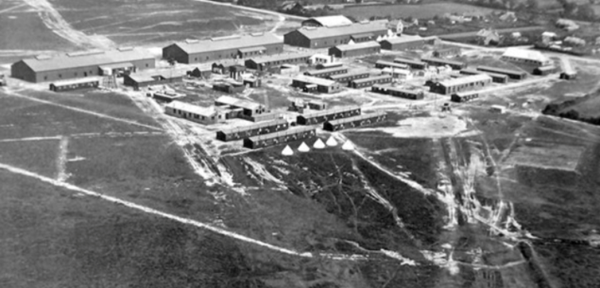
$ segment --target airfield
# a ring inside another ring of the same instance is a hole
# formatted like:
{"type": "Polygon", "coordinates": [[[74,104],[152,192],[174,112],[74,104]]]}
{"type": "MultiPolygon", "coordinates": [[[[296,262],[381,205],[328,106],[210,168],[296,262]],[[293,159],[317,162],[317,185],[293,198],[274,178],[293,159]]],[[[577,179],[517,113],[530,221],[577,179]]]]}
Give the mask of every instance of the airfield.
{"type": "MultiPolygon", "coordinates": [[[[0,88],[0,185],[1,204],[0,267],[9,267],[0,274],[0,282],[6,287],[81,287],[93,283],[100,287],[382,287],[483,287],[529,287],[567,283],[573,287],[600,282],[599,276],[574,264],[577,260],[564,261],[576,252],[589,264],[600,260],[584,239],[593,236],[598,217],[599,128],[540,114],[546,104],[588,93],[598,88],[598,61],[547,53],[556,64],[565,56],[579,72],[579,78],[565,82],[553,74],[487,87],[484,95],[469,103],[451,103],[451,111],[441,111],[449,97],[427,92],[423,100],[413,101],[360,89],[346,89],[331,95],[306,93],[290,87],[290,76],[274,74],[264,78],[263,86],[238,97],[266,103],[273,111],[285,111],[294,99],[323,101],[333,108],[359,104],[366,111],[386,111],[388,119],[376,125],[334,132],[318,129],[316,138],[285,145],[254,150],[243,148],[240,141],[224,143],[215,139],[215,133],[228,125],[248,125],[239,118],[228,124],[204,125],[165,115],[163,106],[142,92],[127,88],[51,93],[45,84],[33,84],[10,78],[10,86],[0,88]],[[507,107],[503,114],[489,111],[492,104],[507,107]],[[542,167],[544,171],[520,172],[520,167],[542,167]],[[298,151],[304,141],[309,151],[298,151]],[[318,150],[315,145],[319,140],[326,144],[318,150]],[[546,151],[543,147],[563,147],[546,151]]],[[[193,36],[224,35],[268,30],[287,31],[299,25],[299,19],[195,1],[176,2],[150,1],[147,10],[95,1],[10,1],[0,2],[0,22],[13,40],[0,45],[1,74],[17,59],[46,52],[135,45],[156,47],[193,36]],[[213,17],[216,22],[181,21],[189,13],[197,19],[213,17]],[[17,29],[25,22],[32,29],[17,29]]],[[[507,69],[527,69],[500,59],[503,49],[458,44],[463,50],[457,59],[473,66],[492,63],[507,69]]],[[[185,102],[206,105],[223,94],[210,89],[206,80],[188,79],[170,88],[186,95],[185,102]]],[[[432,52],[430,46],[421,52],[393,52],[343,59],[344,65],[357,69],[374,70],[374,62],[432,52]]],[[[298,53],[298,48],[286,47],[287,53],[298,53]]]]}

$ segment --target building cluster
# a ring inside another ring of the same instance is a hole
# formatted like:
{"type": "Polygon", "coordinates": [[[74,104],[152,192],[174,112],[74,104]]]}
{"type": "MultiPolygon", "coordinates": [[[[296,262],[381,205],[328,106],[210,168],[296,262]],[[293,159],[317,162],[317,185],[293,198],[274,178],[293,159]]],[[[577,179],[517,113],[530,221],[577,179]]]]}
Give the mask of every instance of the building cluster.
{"type": "MultiPolygon", "coordinates": [[[[308,93],[335,93],[347,88],[369,90],[373,92],[413,100],[423,99],[428,92],[451,96],[453,102],[467,102],[480,96],[480,90],[494,83],[504,84],[511,80],[520,80],[528,77],[525,71],[486,66],[470,67],[465,62],[447,58],[461,55],[460,47],[440,47],[438,37],[422,37],[392,33],[386,20],[355,23],[342,16],[314,17],[302,22],[303,26],[280,37],[271,33],[255,33],[250,35],[221,37],[202,40],[188,40],[171,44],[162,49],[162,58],[171,64],[171,68],[157,69],[156,57],[142,49],[128,47],[105,51],[91,51],[70,53],[53,57],[43,56],[20,60],[11,66],[12,77],[31,82],[51,82],[50,90],[63,91],[84,88],[96,88],[119,77],[123,77],[123,84],[137,90],[147,87],[182,82],[185,77],[209,79],[215,74],[227,75],[226,79],[212,84],[214,90],[230,94],[242,93],[248,87],[262,86],[261,76],[270,73],[293,73],[291,86],[308,93]],[[391,61],[377,60],[372,70],[349,67],[336,59],[378,54],[383,50],[422,50],[427,46],[434,46],[432,53],[418,58],[398,57],[391,61]],[[448,77],[433,78],[418,87],[398,84],[419,75],[424,76],[429,71],[453,71],[448,77]],[[284,45],[313,49],[326,49],[328,54],[317,54],[305,49],[297,53],[284,52],[284,45]],[[175,62],[186,64],[186,72],[176,68],[175,62]],[[313,69],[306,70],[299,67],[312,63],[313,69]]],[[[360,106],[328,109],[326,104],[318,101],[305,102],[295,101],[289,109],[300,113],[294,122],[303,127],[294,128],[288,120],[283,120],[280,114],[272,112],[263,104],[230,96],[219,97],[211,107],[203,107],[177,100],[181,95],[174,92],[161,91],[154,94],[164,101],[166,114],[204,124],[214,124],[237,118],[255,122],[251,125],[217,131],[217,139],[223,141],[243,140],[244,147],[258,148],[316,136],[314,125],[323,125],[323,129],[333,131],[385,121],[385,113],[362,114],[360,106]]],[[[540,52],[509,47],[501,57],[505,61],[534,66],[533,75],[550,75],[562,69],[561,78],[569,79],[575,77],[576,72],[566,60],[558,67],[540,52]]]]}

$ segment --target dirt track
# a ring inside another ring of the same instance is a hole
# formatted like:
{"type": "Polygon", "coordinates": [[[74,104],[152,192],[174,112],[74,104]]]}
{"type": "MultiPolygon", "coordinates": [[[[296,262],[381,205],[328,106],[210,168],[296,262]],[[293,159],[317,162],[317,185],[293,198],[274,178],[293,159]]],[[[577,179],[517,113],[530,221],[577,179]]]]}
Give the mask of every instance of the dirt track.
{"type": "Polygon", "coordinates": [[[69,41],[78,46],[86,48],[99,48],[106,49],[115,47],[115,43],[103,36],[91,36],[74,29],[47,0],[24,0],[24,2],[38,11],[39,16],[47,27],[59,36],[69,41]]]}

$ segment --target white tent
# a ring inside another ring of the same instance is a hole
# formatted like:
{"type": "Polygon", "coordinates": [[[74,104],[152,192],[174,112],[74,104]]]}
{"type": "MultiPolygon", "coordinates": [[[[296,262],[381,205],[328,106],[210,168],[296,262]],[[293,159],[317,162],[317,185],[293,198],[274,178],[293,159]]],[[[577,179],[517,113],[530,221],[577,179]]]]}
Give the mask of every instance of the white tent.
{"type": "Polygon", "coordinates": [[[355,148],[354,144],[349,140],[347,141],[342,145],[342,149],[345,150],[354,150],[355,148]]]}
{"type": "Polygon", "coordinates": [[[327,146],[336,146],[338,145],[337,141],[332,137],[334,136],[330,136],[328,140],[326,142],[327,146]]]}
{"type": "Polygon", "coordinates": [[[299,146],[298,151],[301,152],[306,152],[310,151],[310,149],[308,145],[304,142],[301,142],[303,143],[299,146]]]}
{"type": "Polygon", "coordinates": [[[287,146],[283,149],[282,154],[282,155],[286,156],[290,156],[294,154],[294,153],[290,146],[289,145],[285,145],[287,146]]]}
{"type": "Polygon", "coordinates": [[[322,149],[326,147],[322,140],[319,137],[318,140],[314,143],[313,148],[318,149],[322,149]]]}

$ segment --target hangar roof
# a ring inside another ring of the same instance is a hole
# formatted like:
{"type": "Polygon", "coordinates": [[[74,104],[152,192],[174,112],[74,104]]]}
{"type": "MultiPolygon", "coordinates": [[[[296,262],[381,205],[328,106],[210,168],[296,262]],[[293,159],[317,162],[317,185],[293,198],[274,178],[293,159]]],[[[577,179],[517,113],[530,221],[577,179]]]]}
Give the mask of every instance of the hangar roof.
{"type": "Polygon", "coordinates": [[[35,72],[51,71],[58,70],[91,66],[97,66],[121,63],[130,62],[138,60],[154,59],[153,55],[143,49],[137,49],[123,50],[115,49],[117,50],[101,51],[97,50],[64,54],[52,57],[40,57],[24,59],[22,61],[31,68],[35,72]]]}
{"type": "Polygon", "coordinates": [[[345,16],[341,15],[334,15],[330,16],[315,17],[305,20],[306,21],[314,21],[320,24],[325,27],[333,27],[349,25],[353,24],[353,22],[345,16]]]}
{"type": "Polygon", "coordinates": [[[348,44],[340,45],[333,47],[341,51],[348,51],[361,49],[372,48],[379,48],[380,44],[378,42],[374,41],[370,41],[366,42],[352,44],[348,44]]]}
{"type": "Polygon", "coordinates": [[[298,32],[310,39],[318,39],[346,35],[354,35],[373,32],[378,32],[387,31],[387,20],[378,20],[370,22],[362,23],[354,23],[350,25],[334,27],[303,27],[290,33],[298,32]]]}
{"type": "Polygon", "coordinates": [[[232,49],[239,49],[276,44],[283,44],[283,39],[271,33],[259,33],[261,34],[256,34],[218,38],[214,38],[206,40],[182,42],[174,43],[188,54],[200,53],[232,49]]]}

